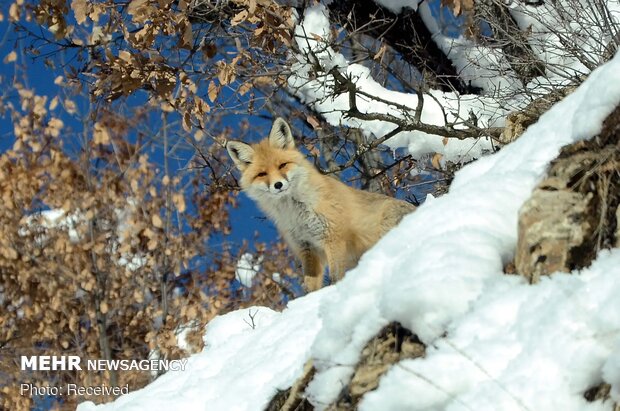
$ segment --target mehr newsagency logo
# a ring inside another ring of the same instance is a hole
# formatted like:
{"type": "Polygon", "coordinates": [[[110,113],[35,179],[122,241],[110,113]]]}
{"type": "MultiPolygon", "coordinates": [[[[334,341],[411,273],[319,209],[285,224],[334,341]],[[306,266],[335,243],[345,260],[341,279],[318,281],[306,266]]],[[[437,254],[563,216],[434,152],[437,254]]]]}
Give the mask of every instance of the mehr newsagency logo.
{"type": "MultiPolygon", "coordinates": [[[[80,356],[21,356],[21,371],[81,371],[86,370],[100,372],[111,370],[120,371],[146,371],[153,372],[170,371],[184,371],[187,363],[188,359],[170,360],[153,359],[149,360],[130,360],[126,359],[120,360],[90,359],[84,361],[80,356]]],[[[20,388],[21,395],[30,396],[42,396],[49,395],[53,396],[76,395],[113,395],[117,396],[129,393],[129,385],[119,386],[109,386],[105,385],[91,386],[80,386],[76,384],[68,384],[61,386],[37,386],[27,383],[21,383],[20,388]]]]}
{"type": "Polygon", "coordinates": [[[83,370],[83,366],[89,371],[104,371],[108,370],[129,371],[155,371],[155,372],[172,370],[173,371],[184,371],[188,360],[187,359],[171,360],[151,359],[153,360],[131,360],[125,359],[119,360],[89,359],[83,362],[80,356],[21,356],[21,371],[60,371],[83,370]]]}

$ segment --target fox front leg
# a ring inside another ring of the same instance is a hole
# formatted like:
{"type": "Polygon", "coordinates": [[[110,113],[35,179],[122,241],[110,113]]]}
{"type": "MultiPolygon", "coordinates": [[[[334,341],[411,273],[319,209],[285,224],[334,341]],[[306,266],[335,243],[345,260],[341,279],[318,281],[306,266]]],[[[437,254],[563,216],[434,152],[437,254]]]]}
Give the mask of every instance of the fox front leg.
{"type": "Polygon", "coordinates": [[[329,275],[332,283],[341,279],[344,275],[346,271],[352,267],[349,261],[350,259],[347,252],[347,245],[341,241],[332,241],[327,244],[325,249],[329,271],[329,275]]]}
{"type": "Polygon", "coordinates": [[[320,289],[323,284],[323,276],[324,266],[318,253],[310,249],[304,249],[299,252],[304,276],[304,286],[307,292],[311,292],[320,289]]]}

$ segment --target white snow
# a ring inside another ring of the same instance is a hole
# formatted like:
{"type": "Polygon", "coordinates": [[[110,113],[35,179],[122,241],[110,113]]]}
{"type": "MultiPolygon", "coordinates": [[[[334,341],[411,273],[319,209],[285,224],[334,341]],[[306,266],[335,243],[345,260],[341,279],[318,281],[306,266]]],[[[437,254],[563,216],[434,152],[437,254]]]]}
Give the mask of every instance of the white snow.
{"type": "Polygon", "coordinates": [[[588,403],[582,398],[585,390],[603,381],[610,383],[612,399],[620,403],[620,250],[601,251],[592,266],[569,275],[557,273],[535,285],[527,285],[520,276],[504,275],[502,266],[513,258],[516,243],[518,210],[564,145],[597,135],[606,116],[620,103],[620,54],[593,73],[579,89],[556,105],[514,143],[461,169],[447,194],[422,205],[361,258],[360,264],[335,285],[292,301],[282,314],[263,308],[244,309],[218,318],[207,326],[205,350],[191,357],[186,372],[169,372],[145,388],[105,405],[81,404],[77,410],[262,410],[278,389],[286,389],[300,373],[306,360],[312,357],[318,372],[305,393],[319,410],[334,400],[351,375],[364,345],[387,323],[398,320],[428,344],[426,357],[397,363],[381,378],[379,387],[362,398],[361,410],[578,410],[583,411],[611,409],[610,403],[588,403]],[[249,317],[257,309],[253,329],[249,317]]]}
{"type": "Polygon", "coordinates": [[[529,5],[525,2],[511,2],[510,7],[510,13],[521,29],[528,32],[528,43],[537,57],[548,64],[547,79],[537,79],[542,83],[547,81],[553,83],[560,84],[570,79],[591,72],[587,65],[597,65],[601,63],[600,56],[606,55],[606,50],[613,37],[611,21],[617,26],[620,22],[620,0],[610,0],[595,2],[587,0],[559,0],[550,4],[546,2],[535,6],[529,5]]]}
{"type": "MultiPolygon", "coordinates": [[[[563,145],[592,136],[599,132],[603,119],[620,103],[620,55],[613,61],[594,72],[580,88],[546,114],[519,139],[496,154],[482,159],[460,171],[451,186],[449,194],[420,207],[363,257],[357,269],[351,271],[336,287],[336,291],[321,308],[324,325],[315,341],[312,353],[322,367],[308,390],[315,404],[328,404],[335,398],[336,390],[332,388],[351,374],[358,355],[365,342],[390,321],[398,321],[418,335],[425,343],[434,345],[447,330],[452,341],[451,330],[457,330],[461,322],[481,304],[481,299],[505,283],[515,283],[515,278],[502,275],[502,268],[513,256],[516,243],[518,211],[563,145]]],[[[529,386],[531,396],[521,399],[532,404],[531,409],[546,409],[537,405],[550,381],[549,376],[531,369],[529,386]]],[[[616,252],[609,263],[601,266],[609,288],[620,292],[620,255],[616,252]]],[[[559,372],[555,374],[565,391],[556,390],[552,394],[558,402],[562,396],[573,398],[576,394],[574,388],[560,382],[568,376],[559,372]]],[[[528,328],[519,322],[515,338],[525,338],[528,332],[538,334],[542,325],[534,323],[528,328]]],[[[442,378],[460,380],[460,376],[469,377],[465,370],[458,373],[440,367],[442,378]]],[[[418,409],[444,409],[445,396],[441,396],[441,402],[437,399],[418,409]]],[[[620,313],[606,328],[620,329],[620,313]]],[[[573,335],[576,344],[584,344],[589,336],[573,335]]],[[[538,288],[530,287],[523,291],[532,299],[538,288]]],[[[535,353],[539,347],[527,344],[525,352],[535,353]]],[[[420,363],[432,362],[434,357],[432,351],[420,363]]],[[[461,393],[453,387],[447,387],[451,397],[461,393]]],[[[555,333],[566,331],[560,322],[555,333]]],[[[552,283],[561,281],[558,276],[551,279],[552,283]]],[[[617,336],[609,339],[609,343],[619,340],[617,336]]],[[[383,395],[381,386],[375,395],[383,395]]],[[[491,341],[501,346],[502,341],[491,341]]],[[[570,349],[565,343],[561,348],[570,349]]],[[[412,380],[420,380],[412,374],[412,380]]]]}
{"type": "Polygon", "coordinates": [[[121,397],[112,403],[96,406],[91,401],[78,405],[77,411],[102,410],[147,410],[151,411],[190,410],[263,410],[277,391],[288,388],[300,373],[309,355],[310,344],[321,324],[318,314],[318,306],[323,296],[333,291],[330,287],[297,300],[291,301],[285,312],[279,313],[264,307],[253,307],[237,311],[215,318],[207,326],[204,338],[205,346],[203,352],[190,357],[185,371],[169,371],[145,388],[121,397]]]}
{"type": "MultiPolygon", "coordinates": [[[[543,91],[569,85],[603,62],[613,38],[613,26],[620,24],[620,1],[613,0],[597,3],[590,0],[558,0],[552,4],[530,5],[526,2],[507,1],[508,10],[521,30],[533,53],[544,65],[546,72],[525,84],[512,67],[509,59],[499,45],[479,45],[464,35],[454,38],[443,34],[428,2],[400,0],[374,0],[379,4],[398,14],[406,7],[416,10],[437,45],[452,62],[462,81],[482,89],[483,96],[464,95],[425,89],[420,121],[424,124],[439,126],[454,124],[455,129],[464,128],[472,112],[475,116],[480,127],[503,125],[505,116],[510,112],[522,109],[543,91]]],[[[302,20],[294,30],[299,52],[293,56],[295,61],[288,82],[289,89],[304,103],[320,114],[333,126],[360,127],[368,139],[381,138],[396,128],[393,122],[360,120],[347,115],[350,109],[349,94],[346,90],[335,91],[336,82],[330,70],[336,69],[344,76],[352,79],[358,91],[357,107],[361,113],[388,114],[409,123],[413,123],[419,98],[415,93],[409,94],[387,89],[373,79],[369,69],[359,64],[352,64],[330,46],[331,35],[328,9],[320,3],[306,9],[302,20]],[[317,71],[317,65],[323,68],[317,71]]],[[[401,133],[384,143],[391,148],[407,147],[410,154],[418,160],[430,153],[440,153],[443,160],[458,163],[478,158],[493,150],[490,138],[472,138],[460,140],[414,131],[401,133]]]]}
{"type": "Polygon", "coordinates": [[[396,409],[423,410],[588,410],[609,409],[609,404],[588,404],[582,393],[603,381],[602,369],[620,337],[619,320],[620,302],[616,277],[619,273],[620,249],[612,253],[604,251],[590,268],[572,275],[558,274],[534,286],[523,283],[519,277],[496,277],[485,280],[484,289],[465,316],[442,328],[447,331],[448,337],[434,340],[424,359],[403,361],[382,378],[379,389],[366,395],[359,410],[396,409]]]}
{"type": "MultiPolygon", "coordinates": [[[[312,70],[315,59],[327,71],[336,68],[344,75],[352,78],[358,90],[382,100],[373,99],[358,93],[357,104],[358,110],[363,113],[389,114],[395,117],[412,121],[411,117],[418,106],[419,97],[415,94],[409,94],[386,89],[372,78],[369,69],[359,64],[349,64],[343,55],[337,52],[328,45],[329,35],[329,26],[328,11],[323,5],[319,4],[306,9],[302,23],[295,28],[296,41],[301,53],[296,56],[297,61],[292,68],[293,75],[288,79],[288,86],[303,102],[319,113],[332,125],[344,125],[361,128],[369,138],[380,138],[397,128],[393,123],[375,120],[371,121],[362,121],[345,115],[350,108],[348,93],[333,95],[334,77],[330,74],[316,77],[312,70]]],[[[454,93],[446,93],[435,90],[430,90],[424,94],[420,120],[426,124],[443,126],[449,123],[462,123],[463,119],[468,119],[470,111],[476,115],[479,126],[501,126],[505,110],[493,99],[470,95],[460,96],[454,93]]],[[[406,147],[416,159],[428,153],[440,153],[453,162],[468,161],[492,150],[491,140],[487,138],[461,140],[432,135],[419,131],[401,133],[387,141],[386,145],[393,148],[406,147]]],[[[456,124],[454,128],[463,128],[463,124],[456,124]]]]}
{"type": "Polygon", "coordinates": [[[48,239],[44,233],[50,229],[58,229],[66,231],[71,242],[78,243],[81,239],[79,234],[77,228],[84,220],[82,213],[78,211],[68,214],[61,209],[46,210],[24,217],[21,222],[19,232],[20,235],[25,236],[30,234],[33,228],[38,235],[36,240],[38,244],[43,245],[48,239]]]}
{"type": "MultiPolygon", "coordinates": [[[[455,66],[461,79],[483,89],[487,95],[492,96],[517,110],[530,102],[528,94],[523,92],[523,88],[536,94],[543,90],[554,89],[572,83],[575,79],[590,73],[591,69],[603,63],[620,21],[620,0],[593,1],[589,0],[558,0],[551,3],[547,2],[506,1],[507,10],[522,32],[527,43],[532,50],[534,57],[544,64],[546,73],[542,76],[534,78],[527,84],[523,84],[509,63],[509,59],[498,45],[488,46],[477,44],[463,35],[454,38],[444,35],[432,13],[428,2],[421,2],[417,11],[432,35],[433,40],[455,66]]],[[[378,3],[383,4],[391,0],[374,0],[378,3]]]]}
{"type": "MultiPolygon", "coordinates": [[[[47,231],[55,229],[66,232],[70,241],[75,244],[83,240],[87,221],[86,213],[79,209],[73,211],[69,213],[61,209],[51,209],[25,216],[22,220],[19,235],[24,236],[32,234],[32,229],[37,234],[35,240],[39,246],[45,246],[48,241],[47,231]]],[[[117,255],[117,263],[132,273],[146,265],[147,259],[143,252],[124,252],[118,253],[119,244],[127,241],[130,237],[134,237],[134,244],[138,241],[135,224],[131,224],[130,220],[136,212],[138,206],[134,198],[127,201],[128,207],[124,209],[114,209],[116,219],[112,224],[117,224],[116,228],[117,238],[112,241],[108,251],[117,255]]],[[[104,218],[99,224],[110,224],[104,218]]]]}
{"type": "Polygon", "coordinates": [[[235,278],[244,286],[249,288],[252,287],[253,280],[256,275],[260,270],[260,265],[262,258],[256,258],[253,254],[249,253],[244,253],[240,258],[237,264],[235,272],[235,278]]]}
{"type": "Polygon", "coordinates": [[[471,40],[462,35],[457,38],[452,38],[443,34],[436,20],[433,16],[429,4],[425,1],[420,4],[418,12],[424,23],[432,35],[432,39],[444,54],[452,61],[461,79],[483,89],[487,94],[496,96],[505,95],[512,95],[518,92],[521,86],[516,75],[511,70],[501,48],[492,48],[476,44],[471,40]]]}

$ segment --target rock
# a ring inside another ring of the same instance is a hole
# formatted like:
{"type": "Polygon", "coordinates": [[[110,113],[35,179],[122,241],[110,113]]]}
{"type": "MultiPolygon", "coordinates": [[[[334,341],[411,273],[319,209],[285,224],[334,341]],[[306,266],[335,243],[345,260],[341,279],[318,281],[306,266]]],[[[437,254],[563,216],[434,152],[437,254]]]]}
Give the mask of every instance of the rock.
{"type": "Polygon", "coordinates": [[[504,129],[498,139],[500,143],[507,144],[515,140],[522,135],[529,126],[534,123],[547,111],[556,103],[574,91],[577,88],[574,86],[569,86],[553,91],[548,94],[534,100],[521,111],[511,113],[507,116],[504,129]]]}
{"type": "Polygon", "coordinates": [[[514,264],[518,273],[525,276],[534,284],[543,275],[548,275],[558,271],[567,272],[588,266],[601,248],[619,247],[620,193],[620,106],[605,120],[601,134],[590,141],[579,142],[564,148],[558,158],[552,163],[546,179],[541,182],[521,208],[519,215],[518,241],[514,264]]]}
{"type": "Polygon", "coordinates": [[[592,194],[584,195],[567,191],[548,191],[541,189],[537,189],[529,200],[525,203],[520,211],[519,226],[519,239],[515,261],[517,271],[528,278],[533,283],[538,282],[541,275],[548,275],[557,271],[569,272],[576,264],[574,254],[586,243],[593,233],[595,224],[587,218],[592,201],[592,194]]]}
{"type": "MultiPolygon", "coordinates": [[[[328,411],[342,411],[356,409],[357,404],[364,394],[377,388],[381,376],[394,364],[401,360],[408,358],[416,358],[424,356],[425,346],[407,329],[395,322],[384,327],[366,346],[362,351],[357,367],[349,383],[345,386],[336,402],[328,407],[328,411]]],[[[312,361],[308,361],[304,368],[303,374],[291,388],[276,394],[265,411],[295,411],[313,410],[312,405],[304,398],[304,392],[307,386],[314,376],[315,372],[312,361]]]]}
{"type": "Polygon", "coordinates": [[[329,407],[329,411],[342,411],[356,409],[358,403],[364,394],[377,388],[381,377],[391,366],[404,359],[423,357],[425,353],[425,347],[412,332],[403,327],[400,323],[394,322],[383,328],[373,339],[368,342],[362,352],[354,373],[348,385],[343,389],[337,402],[329,407]]]}

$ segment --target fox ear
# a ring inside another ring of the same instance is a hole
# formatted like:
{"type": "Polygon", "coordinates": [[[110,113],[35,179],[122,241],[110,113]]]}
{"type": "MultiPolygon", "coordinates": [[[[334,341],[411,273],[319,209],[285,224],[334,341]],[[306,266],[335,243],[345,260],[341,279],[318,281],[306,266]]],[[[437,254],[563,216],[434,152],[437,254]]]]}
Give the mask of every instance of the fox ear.
{"type": "Polygon", "coordinates": [[[289,124],[282,118],[277,118],[274,122],[271,129],[268,139],[271,146],[276,148],[285,149],[291,149],[295,147],[294,141],[289,124]]]}
{"type": "Polygon", "coordinates": [[[250,145],[237,141],[227,141],[226,148],[229,154],[236,166],[240,171],[243,171],[251,164],[254,153],[254,149],[250,145]]]}

